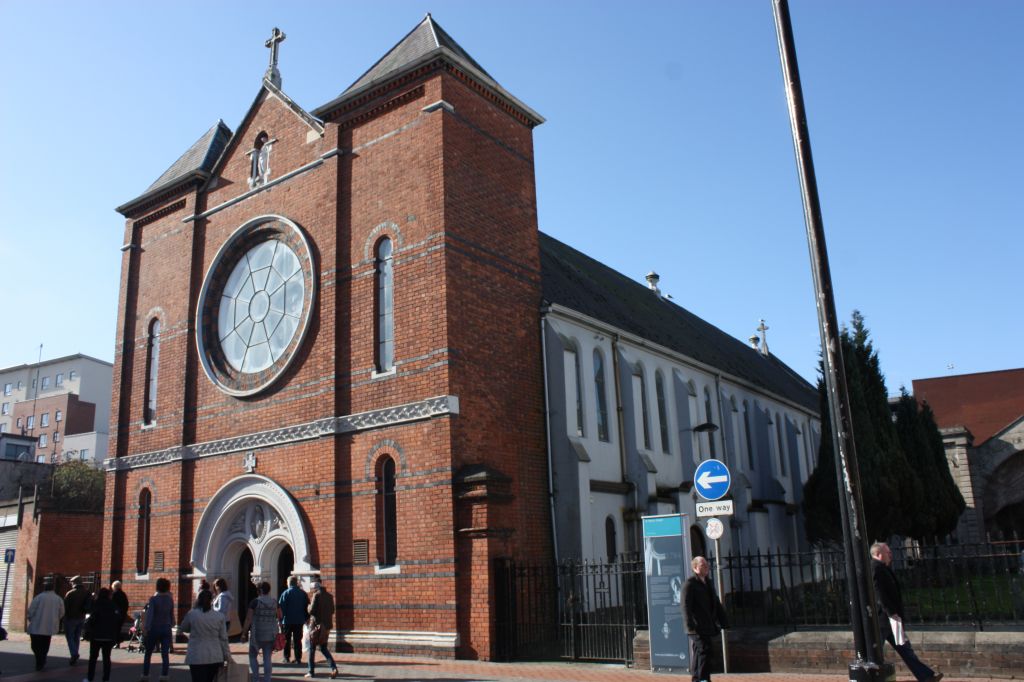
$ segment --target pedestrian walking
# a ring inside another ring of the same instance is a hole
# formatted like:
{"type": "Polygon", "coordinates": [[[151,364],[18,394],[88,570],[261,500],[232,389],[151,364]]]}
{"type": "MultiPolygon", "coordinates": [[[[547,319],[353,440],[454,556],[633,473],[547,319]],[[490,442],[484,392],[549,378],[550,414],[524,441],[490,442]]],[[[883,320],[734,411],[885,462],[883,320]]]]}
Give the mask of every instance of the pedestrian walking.
{"type": "Polygon", "coordinates": [[[278,601],[282,614],[282,626],[285,636],[284,661],[288,664],[292,657],[291,650],[294,645],[294,660],[296,664],[302,664],[302,629],[308,618],[309,597],[298,585],[298,577],[290,576],[288,583],[289,587],[282,593],[278,601]]]}
{"type": "Polygon", "coordinates": [[[90,598],[90,593],[84,588],[81,577],[76,575],[71,578],[72,589],[67,592],[64,597],[65,610],[64,623],[65,636],[70,654],[69,665],[75,665],[79,659],[80,645],[85,618],[87,602],[90,598]]]}
{"type": "Polygon", "coordinates": [[[35,670],[40,672],[44,669],[51,641],[52,636],[58,632],[60,622],[65,613],[65,607],[64,600],[53,591],[54,587],[52,583],[44,583],[43,591],[32,600],[27,612],[28,625],[27,630],[30,636],[32,650],[35,657],[35,670]]]}
{"type": "Polygon", "coordinates": [[[119,625],[119,632],[114,648],[120,648],[120,642],[127,638],[126,627],[131,621],[130,606],[128,597],[122,588],[122,583],[116,580],[111,583],[111,599],[116,609],[121,613],[122,621],[119,625]]]}
{"type": "Polygon", "coordinates": [[[691,662],[690,667],[693,682],[710,682],[710,659],[713,638],[723,629],[728,627],[726,614],[709,578],[710,568],[706,559],[702,556],[696,556],[691,563],[694,575],[687,579],[683,591],[684,614],[691,650],[691,662]]]}
{"type": "Polygon", "coordinates": [[[112,591],[107,588],[101,588],[93,599],[87,604],[86,610],[88,617],[85,632],[90,643],[88,666],[86,682],[93,682],[98,658],[102,653],[103,663],[102,682],[109,682],[111,675],[111,651],[120,636],[123,613],[112,599],[112,591]]]}
{"type": "Polygon", "coordinates": [[[880,630],[885,639],[896,651],[919,682],[937,682],[945,676],[942,672],[937,674],[917,657],[905,632],[904,615],[901,587],[892,566],[892,551],[885,542],[876,542],[869,548],[872,559],[872,574],[879,616],[880,630]]]}
{"type": "Polygon", "coordinates": [[[313,597],[309,612],[309,627],[311,635],[311,646],[308,659],[308,671],[303,677],[310,678],[315,677],[315,655],[318,648],[331,668],[331,678],[336,678],[338,673],[337,665],[328,647],[330,633],[333,627],[333,618],[335,607],[332,595],[318,582],[314,582],[311,586],[313,597]]]}
{"type": "Polygon", "coordinates": [[[264,673],[262,682],[271,682],[273,645],[279,630],[279,623],[281,619],[281,611],[276,601],[270,594],[270,584],[266,580],[258,585],[259,596],[251,601],[248,607],[246,621],[243,627],[243,636],[248,635],[249,645],[248,649],[251,675],[254,682],[260,682],[258,655],[262,654],[264,673]]]}
{"type": "Polygon", "coordinates": [[[189,634],[189,639],[184,662],[189,666],[192,682],[214,682],[219,672],[231,657],[225,624],[222,615],[212,608],[213,598],[211,591],[203,590],[198,595],[195,607],[187,613],[178,629],[189,634]]]}
{"type": "Polygon", "coordinates": [[[215,597],[213,603],[213,608],[216,612],[220,613],[225,622],[225,630],[230,633],[230,625],[232,618],[234,602],[234,597],[228,588],[228,584],[224,578],[220,577],[214,580],[215,597]]]}
{"type": "Polygon", "coordinates": [[[169,673],[169,653],[171,645],[171,631],[174,624],[174,603],[170,591],[170,581],[164,577],[156,580],[156,593],[148,600],[145,612],[144,635],[144,651],[143,666],[141,682],[149,681],[151,656],[157,645],[160,645],[161,661],[160,682],[167,682],[169,673]]]}

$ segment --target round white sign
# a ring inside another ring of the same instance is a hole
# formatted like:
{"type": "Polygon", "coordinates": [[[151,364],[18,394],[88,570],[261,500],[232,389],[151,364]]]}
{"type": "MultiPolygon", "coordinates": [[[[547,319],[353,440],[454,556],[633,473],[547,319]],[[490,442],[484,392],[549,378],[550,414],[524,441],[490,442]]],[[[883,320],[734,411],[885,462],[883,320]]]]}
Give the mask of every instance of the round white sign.
{"type": "Polygon", "coordinates": [[[715,540],[719,539],[724,534],[724,524],[717,518],[711,518],[707,520],[706,529],[706,534],[708,538],[715,540]]]}

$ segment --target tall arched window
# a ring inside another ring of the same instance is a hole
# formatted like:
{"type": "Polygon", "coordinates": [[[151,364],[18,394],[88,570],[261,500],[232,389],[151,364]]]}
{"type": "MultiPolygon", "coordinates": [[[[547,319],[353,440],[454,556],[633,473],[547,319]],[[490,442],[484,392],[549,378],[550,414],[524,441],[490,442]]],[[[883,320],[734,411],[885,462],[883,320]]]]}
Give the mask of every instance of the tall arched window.
{"type": "Polygon", "coordinates": [[[147,345],[146,377],[143,422],[150,425],[156,420],[157,396],[157,384],[159,360],[160,331],[161,327],[159,318],[154,318],[149,326],[147,345]]]}
{"type": "Polygon", "coordinates": [[[614,562],[617,555],[617,535],[615,522],[612,516],[606,517],[605,526],[606,553],[609,563],[614,562]]]}
{"type": "Polygon", "coordinates": [[[149,554],[151,530],[151,491],[146,488],[141,491],[139,498],[139,513],[137,533],[137,551],[136,564],[138,574],[148,573],[149,565],[149,554]]]}
{"type": "Polygon", "coordinates": [[[664,381],[663,376],[661,371],[657,371],[655,375],[656,385],[656,395],[659,423],[661,446],[663,453],[669,453],[669,432],[668,417],[664,381]]]}
{"type": "Polygon", "coordinates": [[[634,416],[642,433],[642,442],[643,448],[650,450],[651,446],[649,422],[649,411],[646,390],[645,380],[642,366],[638,365],[634,369],[634,373],[632,377],[634,406],[634,416]]]}
{"type": "Polygon", "coordinates": [[[598,439],[605,442],[609,442],[608,417],[603,360],[603,356],[599,349],[595,349],[593,353],[593,365],[597,420],[598,439]]]}
{"type": "Polygon", "coordinates": [[[378,465],[377,496],[377,552],[378,564],[384,567],[395,566],[397,558],[397,535],[396,480],[396,470],[394,460],[390,457],[383,457],[378,465]]]}
{"type": "MultiPolygon", "coordinates": [[[[704,393],[705,422],[713,423],[713,412],[711,394],[709,388],[705,386],[704,393]]],[[[716,446],[714,432],[709,431],[707,435],[709,446],[710,458],[717,458],[716,446]]],[[[724,428],[724,424],[719,426],[724,428]]]]}
{"type": "Polygon", "coordinates": [[[744,432],[748,457],[749,470],[753,471],[755,467],[754,448],[753,441],[751,435],[751,424],[752,414],[751,414],[748,401],[743,400],[743,414],[744,432]]]}
{"type": "Polygon", "coordinates": [[[787,470],[785,460],[785,455],[782,432],[782,419],[778,412],[775,415],[775,427],[777,439],[777,445],[779,461],[780,472],[783,476],[787,475],[787,470]]]}
{"type": "Polygon", "coordinates": [[[391,240],[385,237],[378,242],[376,253],[376,296],[375,300],[376,314],[376,364],[378,373],[391,370],[394,366],[394,290],[392,244],[391,240]]]}

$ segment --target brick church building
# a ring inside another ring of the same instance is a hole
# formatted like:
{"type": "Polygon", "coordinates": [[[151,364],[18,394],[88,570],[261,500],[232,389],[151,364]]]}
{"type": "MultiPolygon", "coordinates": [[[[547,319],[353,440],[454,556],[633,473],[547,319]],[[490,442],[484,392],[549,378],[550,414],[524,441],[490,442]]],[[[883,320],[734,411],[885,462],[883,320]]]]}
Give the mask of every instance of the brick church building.
{"type": "Polygon", "coordinates": [[[322,580],[338,601],[338,635],[354,648],[426,649],[441,654],[489,657],[491,644],[490,565],[495,556],[550,556],[538,307],[540,283],[532,130],[543,119],[503,89],[429,17],[335,100],[309,113],[284,94],[275,61],[279,31],[271,41],[273,61],[246,117],[233,133],[218,123],[142,195],[117,209],[126,217],[113,397],[116,430],[111,434],[104,567],[122,578],[137,603],[160,575],[172,578],[179,602],[188,602],[194,579],[224,575],[239,593],[251,575],[279,586],[291,574],[322,580]]]}
{"type": "Polygon", "coordinates": [[[537,231],[532,129],[544,119],[497,83],[429,15],[339,97],[309,112],[285,95],[276,62],[280,31],[267,42],[272,60],[254,101],[236,131],[217,123],[142,194],[117,209],[125,218],[102,565],[140,606],[158,577],[171,578],[179,609],[186,608],[200,579],[225,576],[244,607],[253,581],[269,580],[277,592],[290,575],[323,582],[338,602],[334,641],[341,650],[383,650],[488,659],[495,655],[495,562],[501,557],[545,563],[560,556],[595,557],[633,549],[638,515],[692,509],[693,462],[711,456],[731,457],[739,475],[740,512],[726,542],[745,549],[759,532],[775,547],[799,543],[795,511],[820,433],[814,389],[766,352],[736,341],[652,292],[537,231]],[[637,315],[659,320],[645,340],[637,315]]]}

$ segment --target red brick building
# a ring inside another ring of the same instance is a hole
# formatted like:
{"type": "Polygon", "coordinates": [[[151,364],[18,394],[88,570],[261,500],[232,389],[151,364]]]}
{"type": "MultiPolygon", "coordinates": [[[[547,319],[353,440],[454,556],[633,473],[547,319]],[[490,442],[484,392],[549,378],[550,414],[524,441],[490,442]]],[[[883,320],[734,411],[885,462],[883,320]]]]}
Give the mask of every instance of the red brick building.
{"type": "Polygon", "coordinates": [[[118,208],[126,219],[118,320],[102,564],[139,605],[160,576],[171,579],[177,604],[189,605],[199,579],[225,576],[244,607],[249,580],[268,579],[277,591],[290,574],[323,581],[339,604],[335,635],[341,649],[425,652],[441,656],[492,657],[494,629],[492,567],[497,557],[551,558],[539,327],[541,297],[532,131],[543,119],[502,87],[429,17],[336,99],[308,113],[282,91],[273,39],[272,63],[247,115],[234,132],[219,122],[142,195],[118,208]]]}
{"type": "Polygon", "coordinates": [[[968,505],[956,530],[962,541],[979,541],[987,533],[1024,534],[1024,368],[913,380],[913,392],[917,400],[930,406],[942,434],[950,469],[968,505]]]}

